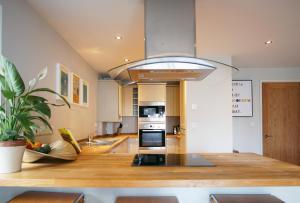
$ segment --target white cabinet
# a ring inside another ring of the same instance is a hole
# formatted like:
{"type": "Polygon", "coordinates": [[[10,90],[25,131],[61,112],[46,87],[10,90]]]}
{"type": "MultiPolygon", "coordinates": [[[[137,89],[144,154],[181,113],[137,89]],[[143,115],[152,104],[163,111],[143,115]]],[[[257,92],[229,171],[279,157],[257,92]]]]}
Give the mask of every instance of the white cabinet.
{"type": "Polygon", "coordinates": [[[122,116],[137,116],[138,110],[138,95],[137,86],[135,85],[132,85],[128,86],[122,87],[122,116]]]}
{"type": "Polygon", "coordinates": [[[126,87],[122,87],[122,116],[132,116],[133,114],[133,106],[132,102],[133,100],[133,96],[132,91],[133,93],[133,87],[131,86],[124,86],[126,87]]]}
{"type": "Polygon", "coordinates": [[[168,137],[166,141],[167,141],[167,153],[179,153],[179,143],[177,138],[176,137],[172,138],[168,137]]]}
{"type": "Polygon", "coordinates": [[[139,146],[138,142],[138,138],[128,138],[128,153],[135,154],[139,153],[138,152],[138,146],[139,146]]]}
{"type": "Polygon", "coordinates": [[[166,84],[164,83],[142,83],[138,84],[138,101],[148,101],[165,102],[166,100],[166,84]]]}
{"type": "Polygon", "coordinates": [[[116,81],[112,80],[100,80],[98,81],[97,98],[97,120],[100,122],[121,122],[122,108],[121,87],[116,81]]]}
{"type": "Polygon", "coordinates": [[[166,116],[180,116],[180,92],[178,84],[177,86],[173,85],[174,86],[167,86],[166,89],[166,116]]]}

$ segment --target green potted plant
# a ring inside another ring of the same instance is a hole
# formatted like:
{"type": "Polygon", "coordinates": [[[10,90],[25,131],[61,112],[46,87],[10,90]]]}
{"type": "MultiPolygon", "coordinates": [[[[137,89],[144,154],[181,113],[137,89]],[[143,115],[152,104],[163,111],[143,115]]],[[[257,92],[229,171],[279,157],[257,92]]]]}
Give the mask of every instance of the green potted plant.
{"type": "Polygon", "coordinates": [[[30,81],[28,87],[26,87],[19,73],[14,64],[1,55],[0,57],[0,88],[3,101],[1,102],[0,113],[0,173],[7,173],[16,172],[21,170],[22,158],[25,150],[26,142],[32,142],[37,129],[38,129],[42,126],[47,127],[52,131],[51,125],[48,123],[51,116],[51,111],[50,106],[62,106],[67,105],[70,109],[70,105],[64,97],[49,88],[37,88],[36,86],[38,82],[46,77],[47,73],[47,67],[39,73],[37,77],[30,81]],[[57,95],[62,99],[63,103],[61,104],[55,104],[50,102],[40,94],[45,93],[57,95]]]}

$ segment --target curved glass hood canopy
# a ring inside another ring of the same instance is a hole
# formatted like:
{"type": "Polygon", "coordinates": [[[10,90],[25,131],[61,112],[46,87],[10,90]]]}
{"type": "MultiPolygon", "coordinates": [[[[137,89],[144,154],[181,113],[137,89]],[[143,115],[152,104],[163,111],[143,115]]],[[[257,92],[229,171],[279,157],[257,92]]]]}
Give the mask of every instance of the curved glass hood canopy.
{"type": "Polygon", "coordinates": [[[205,59],[183,56],[165,56],[163,57],[155,57],[128,63],[122,65],[112,69],[109,71],[109,75],[116,80],[118,80],[124,85],[139,82],[164,82],[185,80],[189,81],[202,80],[212,72],[218,68],[223,67],[235,68],[235,67],[216,61],[205,59]]]}
{"type": "Polygon", "coordinates": [[[196,36],[195,31],[195,0],[144,0],[145,8],[145,59],[124,64],[112,69],[108,73],[112,79],[121,81],[121,84],[129,84],[139,82],[165,82],[185,80],[202,80],[212,72],[218,68],[223,67],[235,68],[231,66],[220,62],[196,57],[196,53],[195,40],[196,36]]]}

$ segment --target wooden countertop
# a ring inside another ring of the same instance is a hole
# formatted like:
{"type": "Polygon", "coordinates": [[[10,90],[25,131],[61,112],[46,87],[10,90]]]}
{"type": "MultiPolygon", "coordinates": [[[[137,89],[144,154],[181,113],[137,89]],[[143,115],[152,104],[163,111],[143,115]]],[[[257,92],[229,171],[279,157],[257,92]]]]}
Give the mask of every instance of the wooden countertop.
{"type": "Polygon", "coordinates": [[[117,139],[119,140],[110,145],[106,145],[88,146],[81,146],[82,150],[83,153],[90,154],[90,153],[95,154],[95,153],[100,154],[108,153],[114,148],[121,144],[121,143],[125,141],[130,137],[127,135],[117,135],[119,136],[115,136],[99,137],[98,137],[94,139],[107,140],[113,139],[117,139]]]}
{"type": "MultiPolygon", "coordinates": [[[[111,145],[93,146],[87,146],[89,147],[84,146],[83,145],[82,150],[87,153],[102,153],[100,154],[108,153],[113,149],[129,138],[138,138],[138,135],[136,134],[119,134],[121,135],[111,136],[106,136],[108,135],[102,136],[96,136],[95,139],[105,140],[114,139],[119,139],[119,140],[111,145]]],[[[180,135],[167,134],[167,138],[173,138],[180,139],[180,135]]],[[[87,141],[87,139],[84,139],[79,142],[82,142],[87,141]]]]}
{"type": "Polygon", "coordinates": [[[37,163],[24,163],[22,172],[7,174],[0,174],[0,186],[40,187],[103,187],[107,188],[112,187],[212,187],[229,187],[252,186],[300,186],[300,167],[257,155],[248,153],[234,154],[202,154],[206,159],[217,165],[214,167],[132,167],[131,163],[134,155],[126,154],[100,154],[98,153],[90,154],[82,152],[76,161],[69,162],[44,160],[37,163]]]}
{"type": "MultiPolygon", "coordinates": [[[[103,135],[105,136],[98,135],[97,138],[104,138],[108,137],[106,138],[115,137],[128,136],[130,138],[138,138],[138,134],[134,133],[123,133],[125,134],[115,135],[114,136],[108,135],[103,135]]],[[[173,134],[169,134],[169,133],[165,136],[168,138],[175,138],[180,139],[180,134],[175,135],[173,134]]]]}

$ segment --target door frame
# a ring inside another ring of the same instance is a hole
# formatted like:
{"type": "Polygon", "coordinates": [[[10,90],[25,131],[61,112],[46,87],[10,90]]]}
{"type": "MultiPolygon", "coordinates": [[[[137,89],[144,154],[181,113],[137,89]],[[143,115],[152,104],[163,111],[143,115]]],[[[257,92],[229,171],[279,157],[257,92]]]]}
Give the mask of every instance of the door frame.
{"type": "Polygon", "coordinates": [[[261,121],[260,122],[260,129],[261,145],[261,155],[265,155],[263,153],[264,148],[264,144],[263,127],[263,102],[262,85],[264,83],[280,83],[293,82],[298,83],[300,82],[300,78],[299,80],[292,80],[284,79],[282,80],[278,79],[280,80],[273,79],[275,80],[270,79],[272,80],[260,80],[260,88],[259,86],[260,94],[259,92],[260,98],[260,110],[259,112],[261,121]]]}

